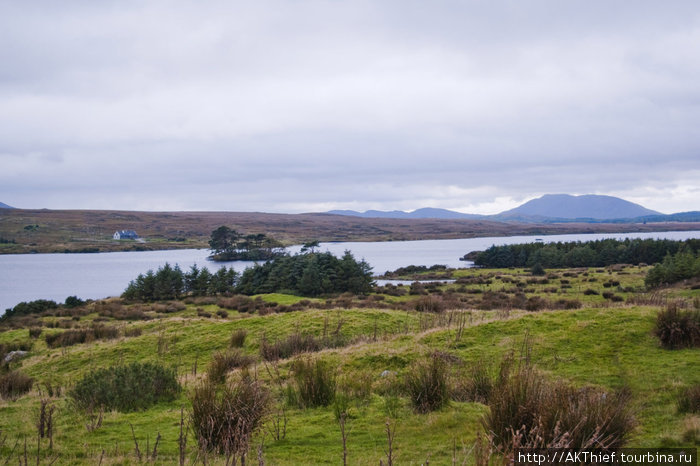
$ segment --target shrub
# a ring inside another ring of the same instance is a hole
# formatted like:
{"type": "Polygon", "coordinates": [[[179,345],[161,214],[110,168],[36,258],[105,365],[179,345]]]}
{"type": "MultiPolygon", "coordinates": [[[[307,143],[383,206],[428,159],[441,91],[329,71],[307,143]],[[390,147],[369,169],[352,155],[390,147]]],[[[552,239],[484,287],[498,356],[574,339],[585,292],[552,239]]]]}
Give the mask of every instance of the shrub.
{"type": "Polygon", "coordinates": [[[15,370],[0,376],[0,397],[3,398],[13,400],[26,393],[32,388],[34,381],[32,378],[20,372],[15,370]]]}
{"type": "Polygon", "coordinates": [[[175,371],[153,363],[136,363],[97,370],[89,373],[81,379],[68,394],[78,409],[86,411],[100,407],[106,410],[116,410],[120,412],[127,412],[143,410],[161,401],[168,401],[174,399],[180,390],[175,371]]]}
{"type": "Polygon", "coordinates": [[[65,299],[64,307],[69,308],[74,308],[85,304],[85,301],[81,299],[76,296],[70,296],[65,299]]]}
{"type": "Polygon", "coordinates": [[[263,338],[260,344],[260,351],[261,355],[265,360],[270,361],[287,358],[305,352],[312,352],[319,351],[322,347],[322,343],[311,335],[304,335],[295,333],[288,336],[285,340],[277,341],[271,343],[263,338]]]}
{"type": "Polygon", "coordinates": [[[487,403],[490,397],[494,384],[494,380],[490,373],[488,365],[484,361],[480,361],[471,367],[465,376],[459,377],[453,386],[451,392],[451,398],[456,401],[470,401],[474,402],[487,403]]]}
{"type": "Polygon", "coordinates": [[[88,342],[99,339],[113,339],[119,337],[119,328],[112,326],[106,326],[97,324],[92,327],[88,328],[67,330],[61,333],[45,334],[45,341],[50,348],[65,347],[88,342]]]}
{"type": "Polygon", "coordinates": [[[686,311],[679,310],[675,302],[668,305],[666,310],[658,312],[654,333],[659,339],[663,347],[669,349],[673,349],[700,346],[700,311],[696,310],[686,311]]]}
{"type": "Polygon", "coordinates": [[[225,385],[221,391],[217,391],[217,386],[208,381],[196,387],[191,398],[192,410],[190,418],[192,427],[197,439],[200,449],[204,451],[214,451],[233,458],[233,464],[237,464],[236,458],[243,458],[248,450],[252,435],[262,426],[264,418],[270,407],[270,396],[268,391],[258,382],[245,375],[241,379],[230,385],[225,385]]]}
{"type": "Polygon", "coordinates": [[[233,332],[231,336],[230,343],[230,347],[235,348],[243,348],[247,334],[247,330],[243,329],[238,329],[233,332]]]}
{"type": "Polygon", "coordinates": [[[576,389],[561,382],[551,381],[547,379],[528,362],[511,372],[511,360],[505,360],[501,368],[501,374],[489,400],[490,411],[481,421],[491,435],[493,444],[505,453],[510,453],[519,448],[567,448],[613,450],[622,446],[632,431],[634,423],[629,406],[630,392],[623,390],[612,395],[592,388],[576,389]]]}
{"type": "Polygon", "coordinates": [[[430,295],[425,295],[427,296],[422,296],[416,300],[414,306],[416,311],[421,312],[430,312],[437,313],[441,312],[445,310],[445,304],[442,297],[430,295]]]}
{"type": "Polygon", "coordinates": [[[533,296],[528,298],[524,308],[529,311],[538,311],[544,309],[548,307],[548,301],[538,296],[533,296]]]}
{"type": "Polygon", "coordinates": [[[677,403],[678,411],[682,413],[700,413],[700,384],[696,384],[681,390],[677,403]]]}
{"type": "Polygon", "coordinates": [[[143,329],[139,327],[126,327],[123,329],[123,333],[124,337],[134,337],[141,336],[143,332],[143,329]]]}
{"type": "Polygon", "coordinates": [[[334,400],[336,392],[336,379],[335,374],[330,365],[319,359],[304,358],[294,361],[292,368],[295,389],[293,393],[290,393],[290,401],[295,401],[299,406],[304,408],[308,407],[329,406],[334,400]]]}
{"type": "Polygon", "coordinates": [[[447,380],[447,374],[446,363],[443,359],[436,355],[432,355],[428,361],[419,362],[413,365],[413,366],[406,375],[405,380],[406,388],[415,410],[420,413],[425,413],[439,409],[444,406],[449,402],[449,392],[447,380]]]}
{"type": "Polygon", "coordinates": [[[32,338],[38,338],[41,334],[42,332],[42,328],[40,327],[34,327],[29,329],[29,337],[32,338]]]}
{"type": "Polygon", "coordinates": [[[223,383],[226,378],[226,374],[234,368],[246,367],[254,362],[253,356],[243,354],[240,350],[230,350],[223,352],[218,352],[214,353],[212,361],[209,366],[208,371],[208,376],[211,381],[215,383],[223,383]]]}

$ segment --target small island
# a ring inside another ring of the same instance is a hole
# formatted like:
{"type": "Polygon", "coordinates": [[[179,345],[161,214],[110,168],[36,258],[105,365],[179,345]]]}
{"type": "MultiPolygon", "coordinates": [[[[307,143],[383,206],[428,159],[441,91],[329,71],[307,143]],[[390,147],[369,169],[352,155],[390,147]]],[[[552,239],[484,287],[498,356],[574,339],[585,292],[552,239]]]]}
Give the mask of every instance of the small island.
{"type": "Polygon", "coordinates": [[[284,247],[280,242],[269,236],[263,233],[251,234],[243,234],[226,226],[221,226],[211,232],[211,238],[209,243],[212,253],[209,257],[210,260],[217,261],[265,261],[273,259],[284,254],[284,247]]]}

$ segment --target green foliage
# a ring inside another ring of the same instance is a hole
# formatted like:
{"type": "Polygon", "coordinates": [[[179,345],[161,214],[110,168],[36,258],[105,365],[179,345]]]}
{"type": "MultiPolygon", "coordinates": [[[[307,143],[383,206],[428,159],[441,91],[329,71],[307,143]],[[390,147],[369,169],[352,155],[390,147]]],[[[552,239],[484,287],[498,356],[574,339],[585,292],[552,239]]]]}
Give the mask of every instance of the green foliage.
{"type": "Polygon", "coordinates": [[[670,304],[667,309],[658,313],[654,332],[664,347],[669,349],[700,347],[700,310],[681,310],[674,304],[670,304]]]}
{"type": "Polygon", "coordinates": [[[411,401],[415,410],[420,413],[426,413],[437,410],[445,406],[449,403],[449,392],[446,362],[438,354],[434,354],[426,361],[420,361],[413,366],[406,375],[405,384],[411,401]]]}
{"type": "Polygon", "coordinates": [[[697,249],[693,252],[690,248],[684,247],[673,255],[668,254],[664,257],[663,261],[655,266],[649,271],[645,280],[645,284],[647,288],[653,288],[678,282],[682,280],[700,276],[700,256],[697,249]]]}
{"type": "Polygon", "coordinates": [[[200,269],[194,264],[187,274],[181,270],[177,264],[173,268],[167,263],[155,272],[148,270],[146,274],[141,274],[130,283],[122,295],[126,299],[147,301],[177,299],[185,295],[204,296],[230,293],[234,292],[238,274],[234,269],[223,267],[213,274],[206,268],[200,269]]]}
{"type": "Polygon", "coordinates": [[[498,246],[493,246],[484,251],[477,253],[474,261],[477,266],[498,268],[519,267],[533,267],[537,264],[545,268],[582,267],[599,267],[622,263],[633,264],[643,263],[652,264],[661,262],[667,254],[674,254],[684,247],[696,253],[700,247],[700,240],[692,239],[681,241],[646,239],[628,239],[622,240],[608,239],[585,242],[530,243],[498,246]]]}
{"type": "Polygon", "coordinates": [[[175,371],[154,363],[140,363],[136,362],[128,365],[115,366],[90,372],[81,379],[69,393],[69,396],[80,411],[88,411],[100,408],[122,412],[128,412],[144,410],[159,402],[173,400],[181,390],[175,371]]]}
{"type": "Polygon", "coordinates": [[[244,456],[248,450],[252,435],[262,427],[264,419],[270,408],[271,397],[268,390],[255,380],[245,375],[238,380],[220,388],[207,380],[195,388],[191,400],[192,405],[191,424],[201,450],[217,452],[233,458],[233,464],[237,464],[235,458],[244,456]]]}
{"type": "Polygon", "coordinates": [[[85,301],[81,299],[76,296],[70,296],[65,299],[64,307],[69,308],[73,308],[81,306],[85,304],[85,301]]]}
{"type": "Polygon", "coordinates": [[[34,379],[20,372],[15,370],[0,376],[0,398],[14,400],[20,396],[30,391],[34,383],[34,379]]]}
{"type": "Polygon", "coordinates": [[[301,358],[294,361],[292,367],[294,386],[294,391],[291,397],[300,407],[305,408],[323,406],[327,406],[334,402],[336,394],[336,377],[333,368],[327,363],[320,359],[305,358],[301,358]]]}
{"type": "Polygon", "coordinates": [[[243,273],[239,282],[238,292],[249,295],[276,292],[290,292],[304,296],[317,296],[321,294],[349,292],[358,294],[371,292],[372,282],[371,267],[363,260],[358,262],[348,250],[340,259],[329,253],[310,253],[279,257],[269,262],[246,269],[243,273]]]}
{"type": "Polygon", "coordinates": [[[33,314],[38,314],[48,310],[58,308],[58,305],[55,301],[40,299],[28,302],[21,302],[13,307],[12,309],[7,309],[5,313],[0,318],[0,322],[10,319],[12,317],[33,314]]]}

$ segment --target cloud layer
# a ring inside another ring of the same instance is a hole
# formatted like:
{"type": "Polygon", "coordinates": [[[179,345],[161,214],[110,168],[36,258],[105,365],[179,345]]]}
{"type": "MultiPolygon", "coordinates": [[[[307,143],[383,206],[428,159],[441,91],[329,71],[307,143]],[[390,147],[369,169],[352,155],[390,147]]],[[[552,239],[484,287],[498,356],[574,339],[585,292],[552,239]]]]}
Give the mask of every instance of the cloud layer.
{"type": "Polygon", "coordinates": [[[273,0],[256,2],[2,2],[0,11],[0,201],[21,207],[175,210],[256,210],[294,212],[349,208],[411,209],[429,206],[492,214],[544,193],[596,193],[618,195],[664,212],[700,209],[700,60],[700,6],[694,1],[600,1],[574,2],[388,1],[384,2],[286,1],[273,0]]]}

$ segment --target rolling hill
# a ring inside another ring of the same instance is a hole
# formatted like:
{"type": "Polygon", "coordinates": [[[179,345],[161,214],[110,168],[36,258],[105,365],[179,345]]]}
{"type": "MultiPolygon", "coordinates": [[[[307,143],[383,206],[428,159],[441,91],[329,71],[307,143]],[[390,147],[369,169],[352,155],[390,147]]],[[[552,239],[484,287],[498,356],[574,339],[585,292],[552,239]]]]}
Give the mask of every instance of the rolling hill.
{"type": "Polygon", "coordinates": [[[364,218],[437,219],[475,219],[497,221],[532,223],[545,223],[577,221],[583,223],[631,223],[685,221],[697,221],[698,212],[666,215],[617,197],[600,195],[588,195],[574,196],[566,194],[548,194],[536,199],[531,200],[513,209],[493,215],[485,215],[469,214],[440,208],[422,208],[410,212],[369,210],[364,212],[349,210],[334,210],[326,213],[364,218]]]}

